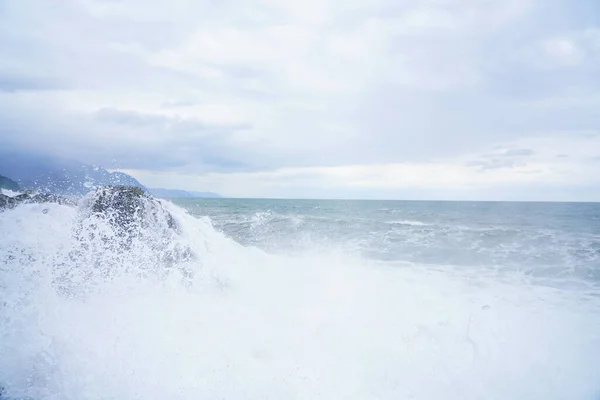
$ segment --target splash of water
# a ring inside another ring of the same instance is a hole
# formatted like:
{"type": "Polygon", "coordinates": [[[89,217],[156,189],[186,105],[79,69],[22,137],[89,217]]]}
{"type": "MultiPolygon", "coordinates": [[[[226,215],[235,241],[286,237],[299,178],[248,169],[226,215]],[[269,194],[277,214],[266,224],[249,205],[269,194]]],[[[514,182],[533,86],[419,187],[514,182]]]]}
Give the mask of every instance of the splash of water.
{"type": "Polygon", "coordinates": [[[600,371],[596,366],[600,351],[600,303],[596,292],[558,289],[534,285],[516,275],[499,277],[479,271],[367,262],[359,258],[331,252],[294,257],[268,254],[233,242],[212,228],[209,220],[194,218],[178,207],[162,202],[159,208],[173,216],[177,230],[164,214],[139,213],[125,233],[107,218],[93,214],[89,197],[77,207],[46,204],[25,204],[0,215],[0,381],[5,397],[43,399],[242,399],[410,399],[591,399],[600,393],[600,371]]]}

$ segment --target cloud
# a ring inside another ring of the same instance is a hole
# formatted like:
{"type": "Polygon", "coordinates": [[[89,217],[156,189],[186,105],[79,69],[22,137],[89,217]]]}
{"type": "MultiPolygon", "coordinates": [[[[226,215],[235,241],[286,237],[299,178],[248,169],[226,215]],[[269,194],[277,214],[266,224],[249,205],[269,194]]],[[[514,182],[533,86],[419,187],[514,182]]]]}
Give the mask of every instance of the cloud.
{"type": "Polygon", "coordinates": [[[4,74],[0,73],[0,92],[34,91],[63,89],[64,87],[61,83],[51,79],[39,77],[26,76],[22,76],[10,74],[4,74]]]}
{"type": "Polygon", "coordinates": [[[519,156],[530,156],[536,153],[531,149],[510,149],[505,151],[504,151],[503,155],[506,157],[519,156]]]}
{"type": "MultiPolygon", "coordinates": [[[[494,184],[505,192],[527,190],[526,179],[566,186],[564,171],[584,171],[592,165],[582,141],[579,132],[593,132],[600,125],[598,67],[600,63],[600,29],[589,22],[583,4],[526,0],[371,1],[291,0],[208,1],[174,0],[167,5],[156,0],[67,0],[54,4],[23,0],[7,0],[0,16],[0,126],[0,139],[4,145],[46,151],[132,171],[150,187],[165,183],[198,190],[222,190],[224,194],[285,196],[294,193],[322,193],[322,187],[336,188],[339,194],[431,195],[439,190],[480,187],[484,181],[487,195],[495,193],[494,184]],[[413,176],[419,184],[407,184],[413,176]],[[555,156],[567,152],[568,159],[555,156]]],[[[580,186],[595,182],[590,174],[581,173],[580,186]]]]}
{"type": "MultiPolygon", "coordinates": [[[[539,195],[543,193],[551,195],[550,199],[567,200],[578,200],[577,196],[569,196],[569,192],[587,182],[600,183],[597,179],[585,175],[584,171],[571,170],[563,166],[540,163],[502,169],[481,169],[470,166],[461,166],[451,162],[433,163],[411,163],[380,165],[278,169],[266,172],[220,173],[211,173],[200,176],[186,175],[173,176],[166,174],[141,171],[127,171],[140,179],[156,182],[160,186],[180,186],[185,183],[192,189],[209,187],[231,196],[252,197],[268,196],[273,197],[312,198],[318,197],[333,198],[398,198],[415,199],[419,198],[469,200],[477,199],[492,200],[500,198],[507,200],[549,200],[539,195]],[[560,193],[557,188],[567,189],[567,193],[560,193]]],[[[596,190],[591,193],[596,197],[600,191],[596,190]]]]}
{"type": "Polygon", "coordinates": [[[521,164],[517,161],[509,159],[500,159],[494,158],[492,159],[468,162],[467,165],[468,166],[480,167],[483,170],[488,170],[506,168],[512,168],[519,165],[525,165],[521,164]]]}
{"type": "Polygon", "coordinates": [[[165,131],[169,134],[177,139],[181,138],[182,134],[189,133],[195,135],[193,137],[204,136],[211,134],[226,134],[233,130],[238,130],[251,129],[251,125],[241,125],[220,126],[207,124],[199,120],[182,118],[178,116],[168,116],[157,114],[140,113],[136,111],[105,108],[94,113],[94,117],[101,123],[114,124],[135,129],[148,129],[161,131],[165,131]]]}
{"type": "Polygon", "coordinates": [[[279,168],[265,171],[220,173],[214,172],[201,175],[180,174],[175,176],[169,173],[134,170],[127,171],[141,180],[155,182],[158,186],[175,187],[186,185],[192,190],[208,187],[231,196],[252,197],[262,196],[308,198],[320,197],[333,198],[417,198],[471,200],[475,199],[494,200],[500,199],[509,200],[594,200],[600,193],[600,179],[593,162],[584,165],[580,160],[593,159],[600,142],[600,137],[581,135],[571,142],[567,134],[562,137],[528,139],[514,145],[528,145],[538,148],[538,152],[520,156],[506,156],[507,150],[500,148],[494,153],[466,155],[462,157],[425,162],[409,162],[385,164],[279,168]],[[555,159],[554,148],[564,148],[574,155],[573,159],[555,159]],[[494,154],[499,158],[490,158],[494,154]]]}
{"type": "Polygon", "coordinates": [[[547,56],[559,64],[566,66],[575,66],[580,64],[584,58],[584,54],[580,48],[571,40],[564,38],[554,38],[546,41],[542,43],[542,47],[547,56]]]}
{"type": "Polygon", "coordinates": [[[580,28],[563,31],[553,36],[541,39],[536,43],[531,44],[523,50],[523,55],[527,63],[536,68],[542,70],[565,69],[582,69],[592,67],[600,60],[600,29],[596,28],[582,27],[580,28]]]}
{"type": "Polygon", "coordinates": [[[529,165],[524,158],[532,156],[536,153],[532,149],[524,148],[519,148],[503,149],[500,147],[496,151],[480,155],[481,159],[469,161],[464,165],[471,167],[476,167],[483,171],[497,169],[514,169],[518,167],[525,167],[529,165]]]}

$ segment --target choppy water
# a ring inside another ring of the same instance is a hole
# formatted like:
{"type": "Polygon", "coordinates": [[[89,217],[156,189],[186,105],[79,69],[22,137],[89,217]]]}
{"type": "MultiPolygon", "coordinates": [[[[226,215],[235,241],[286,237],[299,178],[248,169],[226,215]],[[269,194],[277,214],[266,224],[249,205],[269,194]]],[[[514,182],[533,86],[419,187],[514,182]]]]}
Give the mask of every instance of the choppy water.
{"type": "Polygon", "coordinates": [[[285,254],[337,249],[362,259],[493,270],[498,272],[515,271],[527,276],[554,279],[562,283],[571,278],[585,281],[592,285],[600,283],[600,204],[566,203],[448,202],[388,201],[275,200],[232,199],[180,200],[179,204],[188,209],[193,215],[209,215],[216,228],[243,244],[285,254]]]}
{"type": "Polygon", "coordinates": [[[577,399],[600,399],[600,204],[243,200],[179,200],[168,207],[181,228],[181,236],[170,236],[158,220],[144,223],[146,233],[124,253],[113,245],[119,241],[106,226],[81,249],[80,230],[97,232],[99,222],[88,218],[85,201],[78,207],[51,205],[25,205],[0,214],[0,382],[6,396],[42,399],[577,399]],[[195,257],[173,257],[190,249],[195,257]]]}

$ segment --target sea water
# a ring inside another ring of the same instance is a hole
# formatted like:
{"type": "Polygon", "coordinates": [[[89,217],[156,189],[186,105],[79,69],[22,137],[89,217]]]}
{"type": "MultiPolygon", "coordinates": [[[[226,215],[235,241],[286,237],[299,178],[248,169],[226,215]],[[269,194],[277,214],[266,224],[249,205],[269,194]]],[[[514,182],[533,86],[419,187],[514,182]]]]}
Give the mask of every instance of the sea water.
{"type": "Polygon", "coordinates": [[[52,204],[23,205],[0,214],[0,385],[6,398],[61,399],[600,399],[600,208],[599,204],[271,200],[209,199],[164,202],[180,227],[180,234],[169,236],[159,222],[151,221],[143,225],[149,233],[124,250],[114,245],[109,228],[100,235],[88,235],[82,252],[80,229],[99,230],[97,222],[81,227],[86,201],[75,207],[52,204]],[[192,250],[194,258],[181,258],[177,265],[167,256],[179,247],[192,250]]]}

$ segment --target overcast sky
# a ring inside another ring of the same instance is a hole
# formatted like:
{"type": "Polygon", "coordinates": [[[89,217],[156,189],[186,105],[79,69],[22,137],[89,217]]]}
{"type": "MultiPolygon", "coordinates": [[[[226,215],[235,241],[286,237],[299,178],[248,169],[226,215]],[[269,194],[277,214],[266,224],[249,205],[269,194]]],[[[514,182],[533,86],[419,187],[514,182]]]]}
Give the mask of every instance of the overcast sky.
{"type": "Polygon", "coordinates": [[[150,187],[216,191],[227,196],[260,197],[314,197],[543,200],[600,200],[600,2],[594,0],[310,0],[4,0],[0,2],[0,146],[47,152],[128,172],[150,187]]]}

